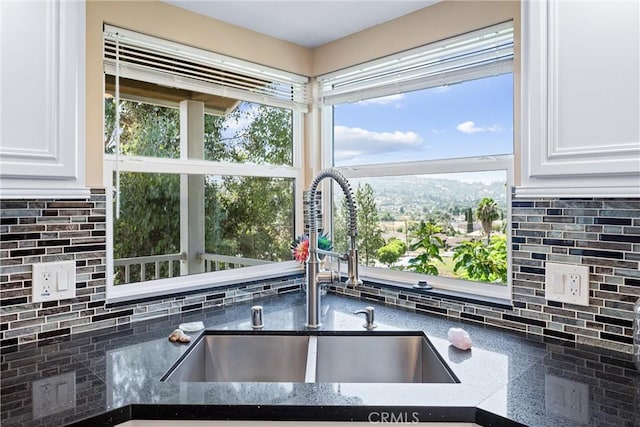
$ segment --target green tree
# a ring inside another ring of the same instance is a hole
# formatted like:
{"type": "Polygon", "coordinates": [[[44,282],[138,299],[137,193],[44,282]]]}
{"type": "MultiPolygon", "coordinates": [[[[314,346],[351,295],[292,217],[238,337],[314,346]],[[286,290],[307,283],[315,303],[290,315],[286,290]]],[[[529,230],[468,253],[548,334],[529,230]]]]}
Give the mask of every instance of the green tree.
{"type": "MultiPolygon", "coordinates": [[[[219,197],[220,206],[225,215],[221,225],[224,240],[216,245],[217,253],[274,261],[282,260],[290,258],[290,244],[293,237],[294,217],[290,208],[293,204],[293,184],[291,180],[253,177],[240,177],[224,176],[222,180],[222,191],[219,197]]],[[[248,108],[245,104],[245,108],[239,108],[232,120],[248,121],[249,125],[231,137],[221,141],[225,148],[220,153],[219,160],[239,162],[278,164],[292,164],[292,111],[260,105],[248,108]]]]}
{"type": "Polygon", "coordinates": [[[493,221],[499,219],[499,215],[500,211],[497,205],[493,199],[485,197],[479,203],[476,210],[476,215],[480,221],[484,232],[487,236],[487,243],[489,243],[491,235],[493,221]]]}
{"type": "Polygon", "coordinates": [[[400,257],[406,253],[407,247],[405,243],[400,240],[396,238],[390,238],[387,244],[378,249],[377,253],[378,259],[382,262],[386,264],[390,267],[393,263],[397,262],[400,257]]]}
{"type": "MultiPolygon", "coordinates": [[[[293,237],[293,186],[291,180],[225,176],[221,177],[207,176],[205,182],[205,250],[210,253],[233,255],[269,260],[289,259],[289,244],[293,237]]],[[[180,251],[179,233],[180,215],[180,176],[171,174],[120,173],[121,215],[115,222],[114,257],[118,258],[175,253],[180,251]]],[[[205,115],[205,158],[209,160],[277,164],[292,164],[292,114],[287,110],[245,103],[241,103],[228,117],[205,115]],[[232,132],[240,122],[250,123],[241,129],[232,132]]],[[[129,101],[121,101],[121,154],[173,158],[180,158],[179,110],[129,101]]],[[[105,153],[115,153],[114,100],[107,100],[105,106],[105,153]]]]}
{"type": "Polygon", "coordinates": [[[507,284],[507,261],[506,236],[502,235],[495,235],[491,237],[490,242],[486,244],[479,240],[473,240],[461,242],[454,250],[453,260],[455,261],[454,271],[456,274],[459,270],[463,270],[461,277],[470,280],[507,284]]]}
{"type": "Polygon", "coordinates": [[[358,185],[356,196],[358,224],[358,248],[360,255],[360,259],[363,260],[365,265],[372,265],[377,258],[377,250],[384,245],[384,241],[380,227],[378,213],[373,190],[370,184],[365,183],[364,186],[358,185]]]}
{"type": "Polygon", "coordinates": [[[472,209],[468,207],[465,211],[466,228],[466,232],[469,233],[473,232],[473,216],[472,209]]]}
{"type": "Polygon", "coordinates": [[[442,227],[430,222],[426,223],[422,222],[417,232],[417,240],[411,244],[411,250],[417,250],[422,249],[422,252],[416,257],[409,260],[410,267],[409,268],[419,273],[424,273],[434,275],[439,275],[438,269],[434,262],[436,260],[442,262],[440,251],[444,246],[444,242],[437,234],[443,232],[442,227]]]}
{"type": "MultiPolygon", "coordinates": [[[[380,226],[378,212],[372,187],[368,183],[363,186],[359,184],[355,194],[355,198],[357,209],[357,217],[358,235],[356,239],[358,249],[360,256],[359,261],[366,265],[372,265],[377,258],[377,250],[385,244],[380,226]]],[[[344,252],[348,249],[347,222],[347,207],[345,198],[341,196],[340,203],[334,206],[333,226],[334,248],[340,252],[344,252]]]]}

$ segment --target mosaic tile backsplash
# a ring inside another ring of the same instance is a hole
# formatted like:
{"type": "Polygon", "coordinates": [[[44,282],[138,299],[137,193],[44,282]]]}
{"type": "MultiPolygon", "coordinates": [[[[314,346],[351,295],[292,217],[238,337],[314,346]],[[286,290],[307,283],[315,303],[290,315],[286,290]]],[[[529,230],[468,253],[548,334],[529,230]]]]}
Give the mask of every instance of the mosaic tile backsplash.
{"type": "Polygon", "coordinates": [[[196,294],[171,297],[110,307],[106,307],[106,197],[103,189],[94,189],[89,200],[1,200],[0,206],[0,347],[7,347],[38,340],[53,340],[62,336],[195,310],[232,304],[237,302],[262,298],[282,293],[299,291],[302,279],[275,280],[239,286],[233,289],[214,289],[196,294]],[[76,298],[32,304],[32,265],[38,262],[64,261],[74,260],[76,264],[76,298]]]}
{"type": "MultiPolygon", "coordinates": [[[[632,310],[634,302],[640,297],[640,198],[628,199],[515,199],[512,203],[513,309],[498,308],[370,284],[356,290],[331,287],[332,291],[366,299],[371,299],[410,309],[537,335],[558,338],[629,353],[632,348],[632,310]],[[545,301],[545,261],[586,265],[590,268],[590,307],[545,301]]],[[[197,294],[159,299],[114,307],[105,306],[106,278],[105,195],[103,189],[94,189],[89,200],[66,201],[46,200],[0,200],[0,346],[5,347],[37,340],[50,340],[65,335],[193,310],[300,290],[300,278],[251,284],[238,289],[214,289],[197,294]],[[74,299],[41,303],[31,303],[31,269],[33,263],[73,259],[76,263],[77,295],[74,299]]]]}
{"type": "Polygon", "coordinates": [[[558,338],[628,353],[632,352],[632,333],[633,305],[640,295],[640,199],[537,199],[533,200],[515,199],[512,204],[513,310],[450,300],[438,296],[419,294],[410,290],[400,290],[368,283],[359,289],[331,288],[333,292],[384,302],[418,311],[470,321],[542,336],[558,338]],[[545,261],[589,266],[589,307],[545,300],[545,261]]]}

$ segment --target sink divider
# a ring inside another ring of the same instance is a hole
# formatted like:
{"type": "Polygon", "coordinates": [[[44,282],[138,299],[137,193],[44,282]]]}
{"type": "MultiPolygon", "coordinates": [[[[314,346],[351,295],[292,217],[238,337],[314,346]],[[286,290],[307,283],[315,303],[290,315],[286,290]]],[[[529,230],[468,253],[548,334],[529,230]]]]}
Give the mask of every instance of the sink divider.
{"type": "Polygon", "coordinates": [[[316,383],[317,354],[317,336],[312,335],[309,336],[307,357],[305,375],[305,383],[316,383]]]}

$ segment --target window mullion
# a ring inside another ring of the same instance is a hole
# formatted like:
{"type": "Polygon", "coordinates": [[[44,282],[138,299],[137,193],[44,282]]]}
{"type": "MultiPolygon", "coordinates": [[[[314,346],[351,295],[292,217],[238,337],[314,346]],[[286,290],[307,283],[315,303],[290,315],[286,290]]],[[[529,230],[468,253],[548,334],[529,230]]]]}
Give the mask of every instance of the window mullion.
{"type": "MultiPolygon", "coordinates": [[[[263,165],[249,164],[217,162],[202,160],[156,158],[136,156],[128,156],[120,159],[119,168],[121,172],[129,172],[183,174],[218,175],[264,177],[295,178],[299,175],[298,169],[294,167],[286,166],[263,165]]],[[[105,164],[112,164],[115,169],[116,162],[115,156],[111,155],[105,155],[105,164]]]]}

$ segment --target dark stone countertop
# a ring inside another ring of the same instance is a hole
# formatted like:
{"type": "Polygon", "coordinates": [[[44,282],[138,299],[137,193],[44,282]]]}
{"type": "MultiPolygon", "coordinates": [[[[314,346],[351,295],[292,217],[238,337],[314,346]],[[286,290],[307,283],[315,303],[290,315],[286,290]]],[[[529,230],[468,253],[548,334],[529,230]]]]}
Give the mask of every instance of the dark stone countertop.
{"type": "MultiPolygon", "coordinates": [[[[54,343],[35,343],[4,351],[0,358],[1,374],[1,426],[115,425],[135,418],[236,419],[301,419],[381,421],[379,413],[387,412],[397,421],[410,422],[414,420],[476,422],[481,425],[576,426],[582,425],[628,427],[640,424],[640,377],[628,355],[559,341],[542,342],[517,334],[469,323],[463,323],[330,294],[322,299],[323,330],[362,330],[363,319],[351,313],[369,304],[376,308],[377,331],[400,329],[424,331],[440,354],[460,380],[461,384],[259,383],[176,383],[158,381],[189,346],[168,342],[167,335],[182,322],[202,320],[208,329],[248,330],[252,303],[202,311],[73,336],[54,343]],[[446,340],[447,329],[461,325],[471,336],[474,346],[466,352],[455,349],[446,340]]],[[[296,293],[263,300],[265,330],[303,330],[305,321],[304,294],[296,293]]],[[[344,357],[359,357],[355,353],[344,357]]]]}

